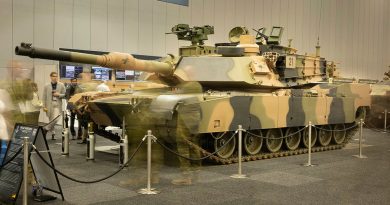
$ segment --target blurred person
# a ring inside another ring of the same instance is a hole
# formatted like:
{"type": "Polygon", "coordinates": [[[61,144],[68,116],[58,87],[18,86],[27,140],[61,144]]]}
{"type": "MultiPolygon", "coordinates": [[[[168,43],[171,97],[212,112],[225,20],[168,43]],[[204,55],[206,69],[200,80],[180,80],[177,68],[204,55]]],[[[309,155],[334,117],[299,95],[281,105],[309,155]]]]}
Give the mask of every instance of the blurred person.
{"type": "Polygon", "coordinates": [[[78,126],[77,139],[81,139],[82,135],[82,129],[80,121],[81,120],[80,115],[77,114],[77,111],[72,103],[69,103],[69,99],[76,93],[76,90],[78,90],[78,85],[77,78],[72,78],[66,88],[66,99],[68,100],[67,109],[70,113],[70,131],[72,136],[72,140],[75,140],[76,132],[74,126],[76,117],[77,115],[78,122],[78,126]]]}
{"type": "Polygon", "coordinates": [[[65,96],[65,88],[64,84],[58,81],[58,76],[57,72],[51,72],[50,74],[50,78],[51,82],[44,87],[43,96],[42,101],[43,99],[43,108],[47,115],[50,123],[44,128],[48,131],[51,131],[52,136],[52,140],[55,140],[55,126],[60,117],[58,117],[62,112],[62,100],[65,96]]]}
{"type": "Polygon", "coordinates": [[[2,89],[0,89],[0,141],[8,141],[10,140],[10,136],[9,134],[11,130],[13,127],[13,125],[11,125],[9,120],[11,112],[14,109],[12,103],[11,97],[6,90],[2,89]]]}
{"type": "Polygon", "coordinates": [[[106,84],[107,81],[106,80],[102,80],[101,82],[102,83],[98,85],[96,89],[97,91],[102,92],[110,92],[110,90],[108,86],[106,84]]]}
{"type": "MultiPolygon", "coordinates": [[[[200,151],[189,146],[189,142],[196,144],[199,144],[199,133],[197,133],[198,124],[201,119],[201,110],[200,106],[197,102],[193,100],[189,100],[178,104],[176,108],[176,129],[175,138],[177,146],[177,150],[180,155],[190,158],[195,159],[199,159],[201,156],[200,151]]],[[[180,163],[181,175],[180,177],[172,180],[171,183],[175,185],[190,185],[194,183],[197,179],[201,164],[201,160],[190,160],[180,157],[178,157],[180,163]]],[[[183,94],[188,93],[202,93],[202,86],[197,82],[189,82],[187,83],[183,83],[177,86],[177,93],[183,94]]]]}
{"type": "Polygon", "coordinates": [[[13,60],[7,64],[7,73],[6,80],[0,83],[0,87],[6,92],[10,100],[7,104],[7,113],[5,119],[12,128],[15,123],[26,123],[26,102],[32,100],[33,95],[32,94],[31,80],[25,78],[30,75],[32,69],[27,69],[22,67],[22,65],[19,61],[13,60]]]}
{"type": "Polygon", "coordinates": [[[84,73],[80,73],[78,77],[80,78],[80,84],[79,82],[78,86],[76,90],[76,93],[79,93],[92,91],[96,91],[97,83],[92,81],[94,74],[92,73],[82,72],[84,73]]]}
{"type": "Polygon", "coordinates": [[[76,143],[79,144],[86,144],[88,135],[88,124],[90,120],[88,110],[86,103],[88,101],[88,97],[87,96],[83,96],[83,100],[84,102],[82,106],[80,106],[76,109],[77,115],[78,121],[79,119],[79,124],[81,131],[81,135],[79,135],[77,139],[81,139],[82,140],[76,143]]]}
{"type": "Polygon", "coordinates": [[[38,87],[36,83],[30,81],[30,83],[32,91],[32,99],[28,101],[25,102],[26,108],[26,113],[25,111],[26,119],[26,123],[31,124],[37,125],[39,121],[39,117],[41,108],[43,107],[43,103],[42,102],[39,98],[38,89],[38,87]]]}

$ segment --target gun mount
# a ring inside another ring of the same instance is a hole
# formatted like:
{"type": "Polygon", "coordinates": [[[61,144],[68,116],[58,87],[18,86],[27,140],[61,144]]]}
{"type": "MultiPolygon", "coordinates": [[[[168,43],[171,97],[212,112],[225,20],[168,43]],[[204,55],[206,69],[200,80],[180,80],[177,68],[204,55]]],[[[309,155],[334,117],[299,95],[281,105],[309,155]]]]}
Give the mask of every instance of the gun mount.
{"type": "Polygon", "coordinates": [[[204,45],[204,40],[208,40],[208,35],[213,34],[214,34],[214,27],[212,26],[207,25],[200,27],[195,26],[195,27],[190,28],[188,24],[179,24],[171,28],[172,33],[166,33],[169,34],[173,34],[177,35],[179,41],[180,40],[184,40],[191,41],[191,45],[193,46],[198,45],[204,45]]]}
{"type": "Polygon", "coordinates": [[[172,27],[172,28],[170,33],[165,33],[168,34],[173,34],[177,35],[178,40],[182,40],[191,41],[191,45],[189,46],[179,48],[179,55],[182,56],[194,56],[214,54],[215,52],[215,47],[211,46],[205,46],[204,43],[205,40],[208,40],[208,35],[213,34],[214,34],[214,27],[212,26],[207,25],[199,27],[195,26],[191,28],[190,28],[188,24],[179,24],[172,27]]]}

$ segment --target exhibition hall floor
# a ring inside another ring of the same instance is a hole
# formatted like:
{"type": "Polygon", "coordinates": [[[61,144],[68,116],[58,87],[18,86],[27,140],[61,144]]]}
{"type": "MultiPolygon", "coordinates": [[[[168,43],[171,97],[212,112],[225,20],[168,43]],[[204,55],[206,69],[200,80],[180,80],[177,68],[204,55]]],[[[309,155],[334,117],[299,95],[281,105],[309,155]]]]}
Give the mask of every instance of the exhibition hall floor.
{"type": "MultiPolygon", "coordinates": [[[[368,129],[364,129],[363,153],[368,159],[360,159],[351,156],[359,153],[358,141],[354,140],[343,149],[324,152],[312,153],[312,163],[318,165],[314,167],[306,167],[302,166],[307,160],[307,154],[248,162],[243,163],[242,172],[247,175],[248,179],[234,179],[229,176],[237,173],[238,164],[224,165],[203,165],[197,175],[192,185],[173,185],[171,181],[181,176],[180,170],[177,166],[152,164],[158,170],[153,172],[153,181],[158,182],[151,186],[161,192],[156,195],[144,195],[136,193],[139,189],[146,188],[146,168],[132,165],[121,171],[116,175],[102,182],[90,184],[83,184],[71,181],[61,176],[59,178],[66,201],[61,200],[59,195],[47,191],[43,193],[57,196],[56,200],[43,203],[35,202],[29,195],[29,204],[150,204],[178,205],[183,204],[233,204],[341,204],[388,204],[390,200],[390,134],[377,132],[368,129]]],[[[98,150],[109,150],[107,151],[96,151],[94,161],[85,161],[86,145],[71,141],[69,157],[61,156],[61,148],[59,135],[55,141],[48,140],[54,163],[58,170],[76,179],[85,180],[92,180],[102,178],[118,170],[118,154],[112,154],[118,151],[105,146],[117,145],[117,144],[98,136],[96,146],[98,150]]],[[[22,205],[22,194],[20,194],[17,203],[22,205]]]]}

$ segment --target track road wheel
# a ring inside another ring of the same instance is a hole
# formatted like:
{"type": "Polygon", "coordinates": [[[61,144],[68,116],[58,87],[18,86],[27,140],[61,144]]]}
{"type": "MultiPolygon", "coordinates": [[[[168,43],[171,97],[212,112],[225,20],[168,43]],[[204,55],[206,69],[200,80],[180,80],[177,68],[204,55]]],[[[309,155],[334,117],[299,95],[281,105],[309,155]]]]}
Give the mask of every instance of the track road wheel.
{"type": "Polygon", "coordinates": [[[254,134],[251,134],[247,132],[246,133],[244,137],[244,140],[243,145],[245,150],[247,154],[252,155],[258,154],[261,149],[263,141],[262,134],[260,130],[252,130],[254,131],[249,131],[254,134]]]}
{"type": "Polygon", "coordinates": [[[320,126],[318,130],[318,141],[319,145],[324,146],[326,146],[330,144],[332,137],[332,129],[330,125],[322,125],[324,126],[320,126]]]}
{"type": "Polygon", "coordinates": [[[343,124],[337,124],[333,126],[333,130],[332,133],[333,138],[332,138],[334,143],[337,144],[342,144],[344,142],[346,134],[345,125],[343,124]]]}
{"type": "Polygon", "coordinates": [[[228,132],[226,133],[218,133],[219,136],[214,140],[214,147],[215,151],[220,150],[215,154],[218,156],[225,159],[229,158],[233,153],[236,147],[236,137],[231,138],[234,134],[234,132],[228,132]]]}
{"type": "Polygon", "coordinates": [[[269,151],[273,153],[279,151],[280,147],[281,148],[283,141],[283,139],[281,138],[283,135],[282,130],[280,129],[270,129],[266,131],[266,136],[265,134],[266,142],[266,146],[269,151]]]}
{"type": "Polygon", "coordinates": [[[301,138],[301,132],[296,132],[300,129],[297,127],[288,127],[286,131],[285,136],[288,136],[294,133],[296,133],[295,134],[289,137],[287,137],[284,139],[286,147],[289,150],[294,150],[298,148],[301,138]]]}
{"type": "MultiPolygon", "coordinates": [[[[303,145],[307,148],[309,147],[308,143],[309,135],[309,129],[308,127],[303,130],[302,137],[303,145]]],[[[316,142],[317,138],[317,132],[315,128],[313,126],[311,129],[311,135],[312,133],[311,140],[311,147],[313,147],[316,142]]]]}

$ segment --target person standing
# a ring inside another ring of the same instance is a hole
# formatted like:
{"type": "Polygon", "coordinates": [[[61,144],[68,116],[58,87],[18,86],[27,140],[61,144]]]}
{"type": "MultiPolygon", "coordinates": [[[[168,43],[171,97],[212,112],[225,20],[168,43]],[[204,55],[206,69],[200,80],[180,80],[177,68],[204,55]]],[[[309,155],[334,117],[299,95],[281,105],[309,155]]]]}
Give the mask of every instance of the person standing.
{"type": "MultiPolygon", "coordinates": [[[[78,88],[77,78],[73,78],[70,80],[70,84],[66,87],[66,99],[68,100],[67,109],[70,113],[70,129],[72,137],[72,140],[75,140],[76,132],[74,126],[77,112],[74,105],[71,103],[69,103],[69,99],[76,93],[76,91],[78,88]]],[[[78,128],[77,139],[81,139],[82,133],[82,128],[80,125],[80,115],[77,115],[78,121],[78,128]]]]}
{"type": "Polygon", "coordinates": [[[98,90],[96,91],[103,92],[110,92],[110,90],[108,86],[107,87],[106,82],[107,81],[103,80],[102,79],[101,84],[98,85],[96,89],[98,90]]]}
{"type": "Polygon", "coordinates": [[[57,116],[61,115],[62,111],[62,100],[65,96],[65,87],[63,83],[59,82],[58,81],[58,76],[57,72],[51,72],[50,75],[51,82],[44,87],[42,102],[43,100],[43,108],[47,115],[49,119],[49,123],[45,129],[48,131],[51,131],[52,136],[52,140],[55,140],[55,125],[60,117],[57,116]]]}

